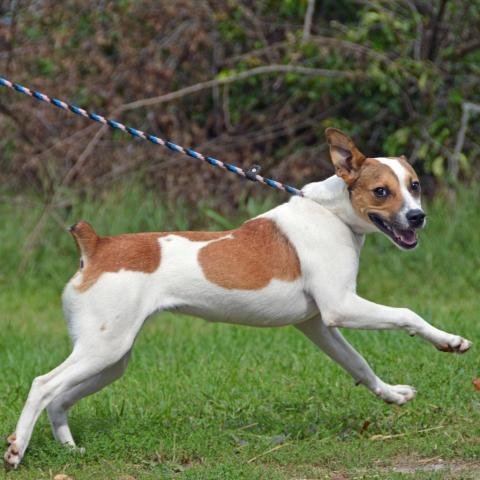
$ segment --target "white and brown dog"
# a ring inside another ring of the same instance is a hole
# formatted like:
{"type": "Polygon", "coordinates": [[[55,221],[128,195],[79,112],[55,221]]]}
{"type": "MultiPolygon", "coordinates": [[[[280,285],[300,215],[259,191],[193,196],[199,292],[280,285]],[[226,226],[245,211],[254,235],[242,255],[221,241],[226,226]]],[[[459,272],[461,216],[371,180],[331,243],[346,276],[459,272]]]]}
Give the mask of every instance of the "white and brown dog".
{"type": "Polygon", "coordinates": [[[464,353],[472,344],[463,338],[437,329],[409,309],[378,305],[356,295],[356,277],[365,234],[379,230],[401,249],[413,249],[417,244],[416,230],[424,226],[425,216],[420,203],[420,185],[416,174],[405,158],[369,158],[363,155],[346,135],[334,128],[326,131],[336,175],[324,181],[308,184],[303,189],[303,197],[298,196],[234,230],[222,232],[178,232],[129,234],[112,237],[99,237],[87,222],[79,222],[70,229],[81,252],[80,268],[66,286],[62,301],[74,347],[71,355],[54,370],[35,379],[14,433],[9,438],[5,461],[8,466],[18,466],[26,450],[35,424],[42,410],[47,408],[55,437],[64,444],[75,446],[67,421],[67,411],[80,399],[101,389],[123,375],[136,337],[146,318],[157,311],[172,310],[216,321],[267,327],[294,325],[353,376],[354,380],[387,402],[401,405],[414,397],[416,391],[408,385],[389,385],[376,376],[364,359],[347,342],[338,331],[339,327],[362,329],[402,329],[411,335],[419,335],[442,351],[464,353]]]}

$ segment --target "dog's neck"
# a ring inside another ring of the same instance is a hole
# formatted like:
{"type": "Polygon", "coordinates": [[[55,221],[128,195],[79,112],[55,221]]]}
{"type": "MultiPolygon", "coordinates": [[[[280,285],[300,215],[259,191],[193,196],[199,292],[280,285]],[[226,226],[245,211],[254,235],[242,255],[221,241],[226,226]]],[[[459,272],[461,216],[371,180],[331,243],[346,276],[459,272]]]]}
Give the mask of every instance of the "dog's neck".
{"type": "Polygon", "coordinates": [[[308,198],[318,203],[336,215],[353,230],[356,234],[364,234],[374,232],[375,228],[357,215],[352,206],[347,186],[343,180],[337,176],[333,175],[325,180],[308,184],[302,188],[302,192],[305,198],[308,198]]]}

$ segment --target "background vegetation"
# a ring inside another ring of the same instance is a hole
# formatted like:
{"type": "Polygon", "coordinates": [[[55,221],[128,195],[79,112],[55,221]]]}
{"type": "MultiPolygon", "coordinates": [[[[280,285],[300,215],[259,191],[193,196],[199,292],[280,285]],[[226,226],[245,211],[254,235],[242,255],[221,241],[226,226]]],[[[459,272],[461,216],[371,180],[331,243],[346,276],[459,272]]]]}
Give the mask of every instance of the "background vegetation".
{"type": "MultiPolygon", "coordinates": [[[[407,154],[431,189],[447,179],[479,179],[479,114],[468,105],[480,103],[480,0],[359,0],[353,1],[249,0],[107,1],[4,0],[0,5],[0,61],[5,77],[118,119],[181,144],[244,166],[259,162],[270,175],[298,185],[331,172],[323,133],[326,126],[336,125],[350,132],[367,154],[407,154]],[[462,106],[471,112],[464,142],[461,133],[462,106]],[[214,79],[219,82],[205,89],[203,82],[214,79]],[[250,77],[234,80],[246,71],[250,77]],[[182,90],[195,85],[194,92],[182,90]]],[[[234,206],[243,199],[244,185],[192,160],[175,158],[169,151],[126,138],[121,132],[99,131],[101,127],[3,90],[0,99],[0,177],[14,188],[34,187],[47,199],[60,185],[82,190],[87,186],[103,190],[120,176],[141,170],[143,184],[174,199],[179,195],[195,201],[205,198],[205,191],[219,195],[222,209],[234,206]]]]}
{"type": "MultiPolygon", "coordinates": [[[[52,439],[46,417],[42,415],[22,468],[6,478],[45,479],[65,471],[77,480],[99,478],[128,480],[146,478],[244,479],[478,478],[480,449],[480,399],[471,382],[478,374],[480,255],[479,129],[480,1],[197,0],[155,1],[0,0],[0,75],[205,153],[244,166],[260,163],[268,175],[296,186],[332,174],[323,132],[331,124],[347,130],[367,155],[407,154],[422,178],[430,218],[419,249],[405,255],[379,235],[369,239],[362,257],[359,291],[373,301],[412,308],[438,327],[466,336],[475,343],[473,351],[462,357],[437,353],[431,346],[397,332],[346,332],[349,338],[387,382],[412,384],[419,389],[418,398],[402,409],[382,404],[364,389],[352,387],[352,380],[293,329],[256,330],[168,315],[153,319],[141,334],[125,379],[75,407],[71,419],[75,437],[87,450],[83,458],[60,448],[52,439]]],[[[57,365],[71,349],[59,306],[62,286],[77,267],[77,252],[64,227],[83,217],[93,222],[100,233],[200,228],[226,229],[283,201],[284,197],[165,150],[130,138],[10,91],[0,90],[0,424],[5,435],[12,431],[33,378],[57,365]]]]}

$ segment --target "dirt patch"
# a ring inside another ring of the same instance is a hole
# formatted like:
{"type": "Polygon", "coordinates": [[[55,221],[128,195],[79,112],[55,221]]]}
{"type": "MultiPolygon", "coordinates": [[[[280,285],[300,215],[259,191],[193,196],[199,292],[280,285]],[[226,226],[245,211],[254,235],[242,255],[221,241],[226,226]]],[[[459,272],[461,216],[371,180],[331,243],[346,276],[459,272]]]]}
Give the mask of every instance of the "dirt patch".
{"type": "Polygon", "coordinates": [[[423,459],[414,457],[397,459],[393,464],[381,466],[374,466],[371,468],[363,468],[345,471],[335,470],[319,467],[305,466],[305,469],[295,469],[298,471],[304,471],[304,474],[291,474],[291,480],[354,480],[368,478],[376,474],[379,478],[386,479],[393,473],[408,475],[412,475],[412,479],[415,478],[415,474],[432,472],[430,473],[442,472],[442,478],[446,479],[476,480],[480,480],[480,462],[475,461],[451,460],[445,460],[440,457],[428,458],[423,459]]]}
{"type": "Polygon", "coordinates": [[[410,459],[401,460],[394,466],[389,469],[395,472],[409,474],[413,474],[421,472],[437,472],[441,471],[447,473],[453,474],[452,479],[456,477],[455,473],[462,473],[462,479],[463,478],[475,478],[473,477],[465,477],[463,474],[471,472],[473,476],[475,471],[480,478],[480,462],[472,462],[452,460],[452,461],[442,459],[441,457],[434,457],[436,458],[418,459],[414,460],[410,459]]]}

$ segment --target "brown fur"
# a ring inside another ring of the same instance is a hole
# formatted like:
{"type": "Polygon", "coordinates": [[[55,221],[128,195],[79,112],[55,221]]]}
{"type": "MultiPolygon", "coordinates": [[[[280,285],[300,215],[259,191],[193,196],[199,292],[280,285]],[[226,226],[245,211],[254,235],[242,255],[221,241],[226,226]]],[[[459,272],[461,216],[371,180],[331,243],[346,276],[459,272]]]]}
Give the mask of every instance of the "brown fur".
{"type": "Polygon", "coordinates": [[[257,289],[265,287],[273,278],[290,281],[295,280],[300,274],[300,265],[296,252],[288,240],[280,231],[273,221],[266,219],[258,219],[247,222],[236,230],[217,232],[198,232],[192,231],[178,232],[126,234],[113,237],[99,237],[87,222],[80,222],[70,229],[86,262],[82,270],[82,283],[76,288],[82,292],[88,290],[104,272],[116,272],[124,270],[152,273],[161,265],[161,250],[158,239],[173,234],[195,241],[208,241],[231,235],[232,237],[208,244],[199,251],[199,262],[208,280],[222,287],[230,289],[257,289]]]}
{"type": "Polygon", "coordinates": [[[382,215],[382,217],[392,220],[394,216],[401,208],[403,200],[400,191],[400,185],[397,177],[391,168],[375,159],[367,158],[363,163],[360,174],[354,183],[351,188],[351,198],[352,206],[360,216],[369,221],[368,214],[374,212],[382,215]],[[374,195],[373,190],[378,187],[387,187],[391,194],[385,199],[379,199],[374,195]]]}
{"type": "Polygon", "coordinates": [[[82,256],[84,256],[86,259],[92,256],[96,248],[98,240],[98,236],[91,225],[87,222],[84,221],[80,221],[70,227],[69,230],[76,242],[82,256]]]}
{"type": "Polygon", "coordinates": [[[233,237],[220,240],[209,244],[199,251],[199,262],[208,280],[226,289],[252,290],[264,288],[274,278],[291,282],[300,276],[300,264],[296,251],[285,236],[278,228],[273,221],[266,219],[257,219],[248,222],[232,233],[233,237]]]}
{"type": "Polygon", "coordinates": [[[325,133],[330,147],[330,155],[336,171],[336,175],[343,179],[348,186],[352,185],[357,178],[361,167],[367,157],[359,150],[351,139],[340,130],[333,128],[328,128],[325,133]]]}
{"type": "MultiPolygon", "coordinates": [[[[117,272],[122,269],[147,273],[153,273],[160,266],[161,256],[160,247],[158,243],[158,238],[162,235],[157,233],[141,233],[137,234],[126,234],[113,237],[97,237],[97,241],[95,245],[95,249],[87,258],[83,272],[82,283],[76,288],[80,291],[85,291],[93,285],[104,272],[117,272]]],[[[81,250],[81,243],[79,242],[81,250]]]]}
{"type": "Polygon", "coordinates": [[[191,241],[207,241],[214,240],[218,238],[222,237],[231,233],[233,231],[184,231],[182,232],[172,232],[164,233],[162,236],[173,234],[189,239],[191,241]]]}

